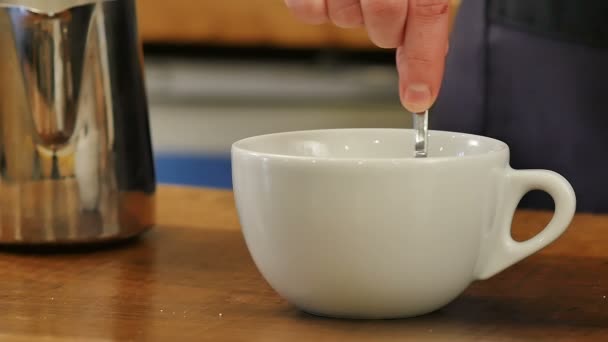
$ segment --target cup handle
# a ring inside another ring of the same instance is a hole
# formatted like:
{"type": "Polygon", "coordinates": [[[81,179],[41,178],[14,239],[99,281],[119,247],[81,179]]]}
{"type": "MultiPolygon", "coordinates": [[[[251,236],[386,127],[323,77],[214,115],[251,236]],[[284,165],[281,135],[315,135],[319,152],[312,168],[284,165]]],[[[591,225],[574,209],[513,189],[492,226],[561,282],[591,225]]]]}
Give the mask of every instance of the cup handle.
{"type": "Polygon", "coordinates": [[[508,168],[504,175],[504,197],[501,211],[500,200],[495,223],[496,226],[483,237],[480,256],[476,268],[476,277],[481,280],[489,278],[550,244],[560,236],[568,227],[574,216],[576,209],[576,198],[573,188],[565,178],[554,172],[546,170],[515,170],[508,168]],[[519,202],[525,194],[533,190],[539,190],[547,192],[553,199],[555,204],[555,211],[552,219],[544,229],[531,239],[522,242],[518,242],[512,239],[511,232],[512,219],[519,202]]]}

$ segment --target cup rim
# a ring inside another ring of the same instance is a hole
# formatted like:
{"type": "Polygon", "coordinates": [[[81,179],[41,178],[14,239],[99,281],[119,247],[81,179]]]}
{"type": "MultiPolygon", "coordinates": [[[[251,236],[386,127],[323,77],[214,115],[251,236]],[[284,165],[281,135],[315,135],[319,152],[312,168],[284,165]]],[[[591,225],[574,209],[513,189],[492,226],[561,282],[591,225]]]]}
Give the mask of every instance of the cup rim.
{"type": "Polygon", "coordinates": [[[439,161],[458,160],[484,159],[502,152],[508,152],[509,148],[507,144],[500,140],[486,136],[460,132],[440,130],[428,130],[428,135],[439,134],[475,138],[486,142],[495,144],[498,147],[485,152],[460,156],[434,156],[423,158],[405,157],[343,157],[321,156],[306,156],[290,154],[266,152],[244,147],[245,144],[272,137],[285,136],[310,133],[343,132],[379,131],[389,131],[414,132],[413,128],[330,128],[326,129],[316,129],[298,130],[269,133],[252,136],[235,141],[231,147],[231,153],[238,152],[248,154],[256,157],[271,158],[279,158],[284,160],[319,161],[348,162],[404,162],[430,163],[439,161]]]}

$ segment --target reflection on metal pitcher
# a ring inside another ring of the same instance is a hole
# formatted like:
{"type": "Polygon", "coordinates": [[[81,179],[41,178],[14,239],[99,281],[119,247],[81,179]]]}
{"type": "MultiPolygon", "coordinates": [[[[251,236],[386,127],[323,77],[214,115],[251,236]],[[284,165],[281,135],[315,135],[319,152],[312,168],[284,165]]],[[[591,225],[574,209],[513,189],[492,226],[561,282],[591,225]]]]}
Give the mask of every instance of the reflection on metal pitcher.
{"type": "Polygon", "coordinates": [[[75,243],[131,237],[147,229],[153,224],[155,180],[140,43],[137,34],[135,0],[113,1],[57,0],[51,1],[0,0],[0,128],[0,243],[75,243]]]}

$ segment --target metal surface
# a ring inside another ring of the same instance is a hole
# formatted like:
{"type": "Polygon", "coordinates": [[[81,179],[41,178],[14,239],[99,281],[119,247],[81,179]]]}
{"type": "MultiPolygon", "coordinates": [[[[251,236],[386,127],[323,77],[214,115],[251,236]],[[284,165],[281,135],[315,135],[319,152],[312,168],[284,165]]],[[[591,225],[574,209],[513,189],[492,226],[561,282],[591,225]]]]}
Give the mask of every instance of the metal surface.
{"type": "MultiPolygon", "coordinates": [[[[21,7],[28,11],[43,14],[49,14],[51,15],[66,11],[72,8],[88,4],[93,4],[100,1],[96,0],[0,0],[0,7],[14,7],[12,8],[21,7]]],[[[108,1],[121,1],[119,0],[105,0],[108,1]]]]}
{"type": "Polygon", "coordinates": [[[428,147],[427,148],[428,132],[428,110],[422,113],[413,113],[413,125],[415,132],[415,158],[422,158],[427,157],[427,153],[428,147]]]}
{"type": "Polygon", "coordinates": [[[155,178],[148,119],[148,110],[140,45],[137,35],[135,0],[107,1],[0,1],[0,135],[0,244],[31,244],[91,242],[129,237],[148,229],[153,224],[154,208],[155,178]],[[62,11],[41,12],[41,8],[32,8],[26,4],[43,4],[47,10],[54,6],[62,11]]]}

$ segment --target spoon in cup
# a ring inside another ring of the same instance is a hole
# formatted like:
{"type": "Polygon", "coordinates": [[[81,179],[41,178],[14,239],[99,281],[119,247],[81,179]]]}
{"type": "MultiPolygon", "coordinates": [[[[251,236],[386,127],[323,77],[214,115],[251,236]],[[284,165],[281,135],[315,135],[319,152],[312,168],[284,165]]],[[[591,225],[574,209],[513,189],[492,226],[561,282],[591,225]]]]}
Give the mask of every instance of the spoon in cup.
{"type": "Polygon", "coordinates": [[[428,129],[428,110],[421,113],[413,113],[413,125],[415,132],[415,158],[423,158],[427,157],[427,151],[428,129]]]}

